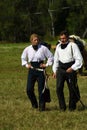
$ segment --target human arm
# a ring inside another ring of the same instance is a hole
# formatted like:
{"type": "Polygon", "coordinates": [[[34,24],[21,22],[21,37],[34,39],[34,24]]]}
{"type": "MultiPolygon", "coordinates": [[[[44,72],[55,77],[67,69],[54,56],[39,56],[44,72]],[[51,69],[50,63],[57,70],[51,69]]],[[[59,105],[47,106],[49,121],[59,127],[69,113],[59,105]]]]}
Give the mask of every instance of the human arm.
{"type": "Polygon", "coordinates": [[[31,64],[28,64],[28,52],[27,54],[28,51],[28,47],[24,49],[22,53],[21,58],[22,66],[25,66],[27,68],[31,68],[31,64]]]}
{"type": "Polygon", "coordinates": [[[75,61],[75,62],[71,67],[67,69],[67,72],[72,72],[74,70],[75,71],[82,67],[83,61],[83,59],[80,51],[78,47],[75,43],[72,43],[71,48],[72,46],[72,55],[75,61]]]}
{"type": "Polygon", "coordinates": [[[53,63],[53,59],[54,61],[53,55],[50,50],[46,47],[44,47],[43,50],[44,55],[47,60],[46,63],[41,63],[40,67],[45,68],[52,65],[53,63]]]}
{"type": "Polygon", "coordinates": [[[56,71],[57,71],[59,64],[59,56],[57,48],[56,49],[54,55],[54,62],[52,68],[54,74],[56,75],[56,71]]]}
{"type": "Polygon", "coordinates": [[[59,47],[57,47],[54,54],[54,62],[52,67],[53,73],[53,78],[56,78],[56,74],[59,64],[59,58],[58,49],[57,48],[59,47]]]}

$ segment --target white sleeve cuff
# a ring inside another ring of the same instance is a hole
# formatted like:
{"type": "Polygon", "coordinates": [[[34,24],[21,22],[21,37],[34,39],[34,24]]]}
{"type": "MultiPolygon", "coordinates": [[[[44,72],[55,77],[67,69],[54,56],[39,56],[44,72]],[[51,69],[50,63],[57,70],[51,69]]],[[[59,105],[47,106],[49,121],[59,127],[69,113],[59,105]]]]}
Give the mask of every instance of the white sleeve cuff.
{"type": "Polygon", "coordinates": [[[46,67],[48,67],[48,63],[46,63],[46,67]]]}
{"type": "Polygon", "coordinates": [[[28,64],[26,64],[25,67],[28,68],[28,64]]]}

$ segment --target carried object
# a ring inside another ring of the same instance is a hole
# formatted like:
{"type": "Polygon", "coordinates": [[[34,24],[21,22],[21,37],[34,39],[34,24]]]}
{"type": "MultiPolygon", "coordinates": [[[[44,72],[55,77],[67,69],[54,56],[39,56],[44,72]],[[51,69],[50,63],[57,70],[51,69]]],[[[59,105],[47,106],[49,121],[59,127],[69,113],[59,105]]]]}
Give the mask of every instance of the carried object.
{"type": "Polygon", "coordinates": [[[45,73],[45,80],[44,88],[42,92],[43,97],[44,95],[45,102],[51,102],[51,99],[50,90],[47,84],[48,78],[47,74],[46,73],[47,72],[43,72],[45,73]]]}
{"type": "Polygon", "coordinates": [[[47,87],[45,87],[44,91],[42,93],[44,97],[46,103],[47,102],[51,102],[50,89],[47,87]]]}

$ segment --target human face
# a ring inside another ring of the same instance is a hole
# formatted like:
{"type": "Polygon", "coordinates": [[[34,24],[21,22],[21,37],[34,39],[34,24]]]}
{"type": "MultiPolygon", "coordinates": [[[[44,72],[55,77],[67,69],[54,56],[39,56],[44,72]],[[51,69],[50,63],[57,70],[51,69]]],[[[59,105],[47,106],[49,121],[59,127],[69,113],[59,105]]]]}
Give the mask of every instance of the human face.
{"type": "Polygon", "coordinates": [[[66,44],[67,40],[68,42],[68,37],[64,34],[62,35],[60,35],[60,40],[62,44],[66,44]]]}
{"type": "Polygon", "coordinates": [[[39,38],[37,37],[33,37],[31,42],[33,46],[34,45],[38,45],[39,41],[39,38]]]}

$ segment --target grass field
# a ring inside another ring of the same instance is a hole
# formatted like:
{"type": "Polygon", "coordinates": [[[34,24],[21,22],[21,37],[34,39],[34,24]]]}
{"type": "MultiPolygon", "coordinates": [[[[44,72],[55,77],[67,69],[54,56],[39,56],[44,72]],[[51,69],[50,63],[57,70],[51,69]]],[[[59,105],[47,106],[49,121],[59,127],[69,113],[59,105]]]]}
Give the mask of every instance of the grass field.
{"type": "MultiPolygon", "coordinates": [[[[37,110],[32,109],[31,105],[26,94],[26,85],[27,73],[27,69],[21,66],[21,59],[20,61],[21,54],[23,50],[28,44],[0,44],[0,130],[87,130],[87,107],[84,111],[80,102],[77,103],[77,109],[73,112],[69,112],[68,109],[68,90],[66,84],[64,89],[66,102],[67,104],[67,110],[64,112],[60,112],[59,109],[58,104],[58,100],[56,94],[56,83],[55,79],[52,78],[52,72],[51,67],[47,70],[48,74],[50,74],[48,85],[49,85],[51,92],[51,102],[46,104],[46,111],[44,112],[40,112],[37,110]]],[[[81,94],[81,99],[86,106],[87,106],[87,76],[82,76],[78,75],[78,82],[81,94]]],[[[37,83],[35,89],[35,90],[37,98],[38,98],[37,87],[37,83]]],[[[87,73],[86,71],[83,72],[87,73]]]]}

